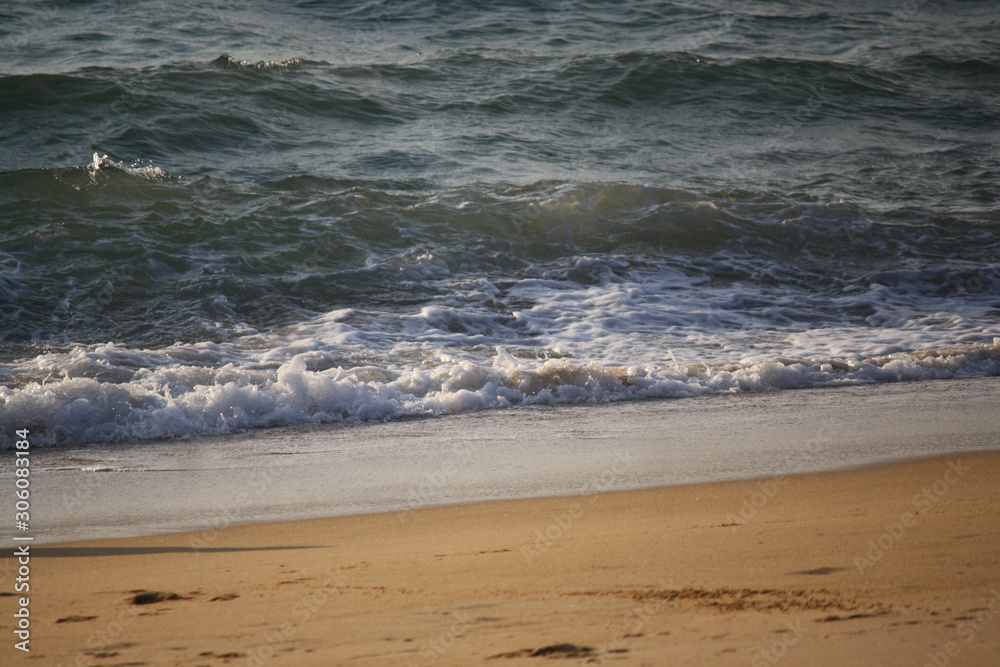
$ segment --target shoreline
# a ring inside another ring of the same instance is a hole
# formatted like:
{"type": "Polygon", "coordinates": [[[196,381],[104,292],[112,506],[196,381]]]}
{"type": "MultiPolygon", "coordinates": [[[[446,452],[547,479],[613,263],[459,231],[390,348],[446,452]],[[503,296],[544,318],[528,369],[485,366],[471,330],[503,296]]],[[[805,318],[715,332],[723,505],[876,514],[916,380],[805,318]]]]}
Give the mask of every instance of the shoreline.
{"type": "Polygon", "coordinates": [[[1000,377],[665,400],[516,408],[396,422],[275,429],[213,438],[33,451],[33,520],[47,529],[35,539],[40,543],[192,531],[264,522],[388,512],[507,499],[564,496],[836,470],[951,453],[998,449],[1000,377]]]}
{"type": "MultiPolygon", "coordinates": [[[[1000,475],[1000,452],[981,452],[886,464],[853,470],[577,496],[490,502],[413,510],[404,514],[371,514],[232,527],[209,532],[33,546],[32,655],[49,664],[385,664],[389,665],[534,664],[544,654],[597,663],[771,665],[788,655],[790,664],[894,664],[985,664],[1000,651],[1000,504],[994,490],[1000,475]],[[750,517],[739,513],[755,496],[767,498],[750,517]],[[163,600],[134,604],[142,592],[163,592],[163,600]]],[[[4,665],[15,661],[9,641],[0,650],[4,665]]]]}

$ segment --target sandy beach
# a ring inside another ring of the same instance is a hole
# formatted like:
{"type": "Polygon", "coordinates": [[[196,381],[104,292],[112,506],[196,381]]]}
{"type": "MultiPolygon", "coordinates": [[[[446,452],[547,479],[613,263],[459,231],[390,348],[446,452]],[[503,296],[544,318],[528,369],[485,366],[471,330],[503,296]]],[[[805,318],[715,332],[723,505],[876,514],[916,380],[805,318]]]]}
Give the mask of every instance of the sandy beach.
{"type": "Polygon", "coordinates": [[[0,3],[0,517],[0,667],[516,666],[521,664],[1000,667],[1000,92],[997,2],[884,2],[447,2],[59,2],[0,3]]]}
{"type": "Polygon", "coordinates": [[[531,664],[554,658],[599,664],[845,665],[987,665],[1000,656],[1000,542],[999,453],[973,453],[847,471],[571,497],[482,503],[391,513],[233,527],[217,531],[38,546],[32,551],[31,657],[13,649],[11,614],[3,614],[2,664],[142,665],[531,664]]]}

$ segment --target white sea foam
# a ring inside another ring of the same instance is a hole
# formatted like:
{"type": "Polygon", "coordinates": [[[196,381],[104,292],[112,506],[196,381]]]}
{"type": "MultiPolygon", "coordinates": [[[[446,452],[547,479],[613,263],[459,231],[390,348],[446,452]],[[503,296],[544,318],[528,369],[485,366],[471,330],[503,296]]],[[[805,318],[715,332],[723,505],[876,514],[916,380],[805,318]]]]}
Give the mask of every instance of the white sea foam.
{"type": "Polygon", "coordinates": [[[152,165],[141,165],[137,163],[130,165],[112,159],[107,155],[101,155],[95,152],[92,157],[91,163],[86,166],[86,170],[90,177],[92,183],[97,183],[101,171],[117,170],[138,178],[150,181],[156,181],[172,179],[171,175],[159,167],[152,165]]]}
{"type": "MultiPolygon", "coordinates": [[[[19,388],[0,387],[1,423],[5,433],[12,433],[14,427],[31,429],[36,444],[77,443],[229,433],[248,428],[306,423],[382,420],[408,416],[429,416],[523,404],[601,402],[626,399],[691,397],[722,393],[1000,374],[1000,337],[990,343],[869,358],[782,358],[713,365],[694,364],[653,367],[619,367],[560,359],[537,360],[519,359],[500,347],[488,362],[462,360],[397,370],[378,366],[336,367],[312,370],[322,350],[298,352],[275,368],[253,362],[252,355],[243,354],[243,362],[210,367],[169,360],[166,354],[108,346],[77,352],[78,364],[61,364],[66,371],[60,380],[29,383],[19,388]]],[[[45,354],[35,362],[43,373],[50,359],[45,354]]]]}

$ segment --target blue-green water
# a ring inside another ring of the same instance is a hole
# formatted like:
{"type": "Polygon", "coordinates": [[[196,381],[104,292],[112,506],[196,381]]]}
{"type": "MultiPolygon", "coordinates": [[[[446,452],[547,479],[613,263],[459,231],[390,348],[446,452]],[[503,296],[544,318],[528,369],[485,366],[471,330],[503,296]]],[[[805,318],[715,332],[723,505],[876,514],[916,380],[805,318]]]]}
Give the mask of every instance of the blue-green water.
{"type": "Polygon", "coordinates": [[[328,2],[102,2],[5,2],[0,12],[0,427],[32,427],[38,442],[69,443],[204,434],[311,421],[388,419],[536,402],[575,402],[1000,374],[1000,13],[993,2],[703,2],[328,2]]]}

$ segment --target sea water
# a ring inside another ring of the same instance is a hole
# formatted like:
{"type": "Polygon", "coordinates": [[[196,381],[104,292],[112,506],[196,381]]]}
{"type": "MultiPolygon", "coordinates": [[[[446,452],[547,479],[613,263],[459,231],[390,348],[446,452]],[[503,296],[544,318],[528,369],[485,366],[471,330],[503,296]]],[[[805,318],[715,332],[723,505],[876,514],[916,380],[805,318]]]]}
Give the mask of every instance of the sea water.
{"type": "Polygon", "coordinates": [[[208,0],[130,2],[4,2],[0,17],[0,447],[13,446],[15,428],[30,428],[33,445],[70,445],[213,435],[281,425],[392,420],[536,404],[583,403],[1000,375],[1000,15],[994,2],[634,2],[401,0],[238,4],[208,0]]]}

